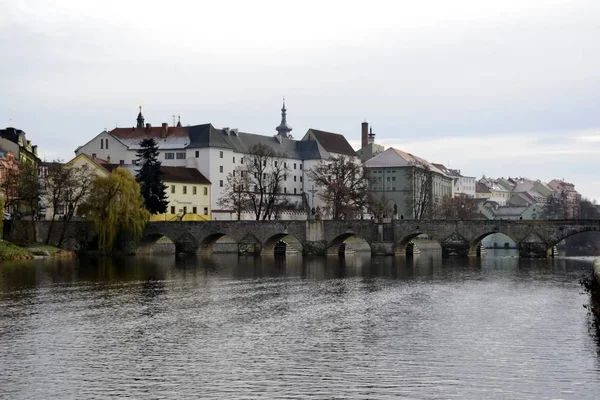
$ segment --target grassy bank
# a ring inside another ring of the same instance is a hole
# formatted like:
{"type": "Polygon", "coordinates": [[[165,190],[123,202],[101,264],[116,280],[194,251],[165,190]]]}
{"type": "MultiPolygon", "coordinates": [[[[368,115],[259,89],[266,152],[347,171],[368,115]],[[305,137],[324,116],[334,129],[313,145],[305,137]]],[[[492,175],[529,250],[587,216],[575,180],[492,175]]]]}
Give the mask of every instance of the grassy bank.
{"type": "Polygon", "coordinates": [[[75,253],[72,251],[64,250],[50,245],[26,244],[19,246],[13,243],[4,240],[0,240],[0,260],[8,261],[15,260],[23,260],[32,259],[36,257],[59,257],[63,258],[74,257],[75,253]]]}
{"type": "Polygon", "coordinates": [[[4,240],[0,240],[0,260],[7,260],[5,261],[13,260],[18,260],[33,259],[34,257],[33,253],[26,249],[15,245],[9,242],[4,240]]]}

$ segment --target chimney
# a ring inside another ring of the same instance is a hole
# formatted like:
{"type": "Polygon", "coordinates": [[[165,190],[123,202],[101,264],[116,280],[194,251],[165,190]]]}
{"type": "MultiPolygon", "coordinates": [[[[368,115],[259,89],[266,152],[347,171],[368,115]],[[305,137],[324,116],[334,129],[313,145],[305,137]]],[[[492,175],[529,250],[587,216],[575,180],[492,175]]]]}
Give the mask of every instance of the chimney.
{"type": "Polygon", "coordinates": [[[151,124],[150,123],[146,123],[146,129],[149,130],[151,129],[151,124]]]}
{"type": "Polygon", "coordinates": [[[110,155],[108,155],[106,160],[108,165],[109,163],[110,165],[111,159],[110,155]]]}
{"type": "Polygon", "coordinates": [[[366,121],[361,124],[361,148],[367,146],[368,142],[368,137],[369,125],[366,121]]]}
{"type": "Polygon", "coordinates": [[[168,123],[162,123],[161,132],[161,138],[166,138],[168,131],[168,123]]]}

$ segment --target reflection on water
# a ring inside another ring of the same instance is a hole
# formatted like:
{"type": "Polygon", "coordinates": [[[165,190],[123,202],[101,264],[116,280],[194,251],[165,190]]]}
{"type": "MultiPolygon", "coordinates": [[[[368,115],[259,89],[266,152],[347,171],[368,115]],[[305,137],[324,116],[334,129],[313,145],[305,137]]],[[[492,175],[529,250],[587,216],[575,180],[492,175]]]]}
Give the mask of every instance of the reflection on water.
{"type": "Polygon", "coordinates": [[[594,398],[600,388],[597,338],[589,332],[590,317],[582,306],[588,299],[579,286],[579,278],[590,274],[592,257],[520,260],[515,251],[490,250],[484,259],[442,259],[439,253],[426,252],[413,258],[375,257],[360,253],[344,257],[264,257],[221,255],[176,258],[172,256],[39,261],[0,265],[0,397],[20,399],[73,398],[246,398],[250,397],[291,398],[394,398],[594,398]]]}

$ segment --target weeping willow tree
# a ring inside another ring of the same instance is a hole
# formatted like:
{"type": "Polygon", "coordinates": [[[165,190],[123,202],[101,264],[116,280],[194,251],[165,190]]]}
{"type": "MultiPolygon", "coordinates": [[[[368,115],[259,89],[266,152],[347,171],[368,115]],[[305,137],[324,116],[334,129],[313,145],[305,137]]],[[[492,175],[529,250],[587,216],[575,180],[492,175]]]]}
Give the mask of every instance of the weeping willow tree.
{"type": "Polygon", "coordinates": [[[79,208],[79,214],[84,216],[89,220],[94,221],[96,233],[99,239],[99,250],[105,253],[110,253],[114,246],[115,240],[120,233],[125,233],[131,236],[137,244],[140,238],[150,214],[145,208],[144,201],[140,191],[140,186],[134,177],[125,169],[118,167],[108,177],[97,177],[92,184],[87,201],[79,208]]]}

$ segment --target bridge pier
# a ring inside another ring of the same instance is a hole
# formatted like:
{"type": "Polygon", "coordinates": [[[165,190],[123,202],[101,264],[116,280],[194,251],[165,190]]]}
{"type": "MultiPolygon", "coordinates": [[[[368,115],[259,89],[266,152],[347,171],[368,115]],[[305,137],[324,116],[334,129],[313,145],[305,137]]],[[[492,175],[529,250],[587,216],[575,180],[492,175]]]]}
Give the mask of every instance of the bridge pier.
{"type": "Polygon", "coordinates": [[[549,247],[546,243],[539,243],[523,242],[519,244],[519,258],[548,258],[553,257],[552,246],[549,247]]]}

